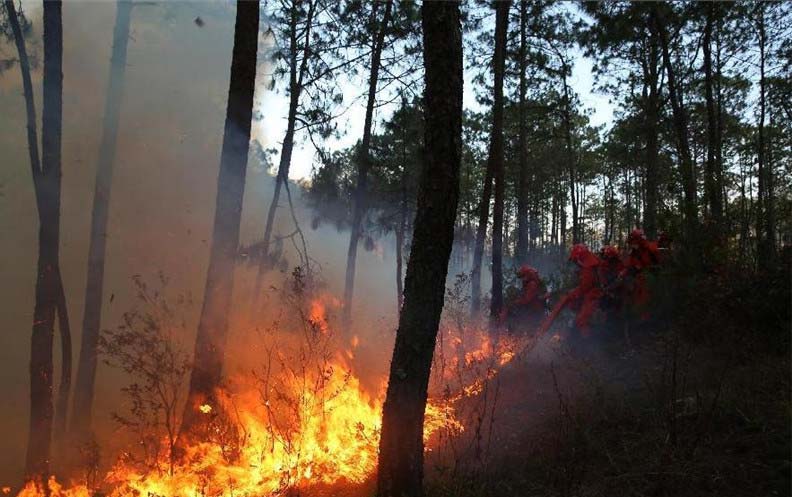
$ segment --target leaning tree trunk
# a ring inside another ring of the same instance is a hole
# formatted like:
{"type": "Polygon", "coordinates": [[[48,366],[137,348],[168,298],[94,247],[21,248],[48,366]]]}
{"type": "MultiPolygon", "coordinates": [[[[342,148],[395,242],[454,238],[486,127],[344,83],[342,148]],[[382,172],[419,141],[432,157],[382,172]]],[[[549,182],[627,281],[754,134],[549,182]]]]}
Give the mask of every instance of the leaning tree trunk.
{"type": "Polygon", "coordinates": [[[44,2],[43,20],[44,30],[44,56],[41,169],[34,172],[34,184],[37,190],[40,225],[39,230],[39,249],[30,363],[30,426],[25,471],[27,479],[44,480],[49,474],[50,449],[53,426],[53,360],[54,322],[62,297],[62,289],[58,264],[61,170],[62,105],[62,26],[60,1],[44,2]]]}
{"type": "Polygon", "coordinates": [[[490,147],[489,161],[493,163],[494,195],[493,220],[492,264],[492,292],[490,310],[490,317],[495,318],[499,317],[503,304],[503,237],[505,181],[504,158],[503,119],[503,89],[506,43],[510,0],[503,0],[495,4],[496,12],[494,67],[494,88],[493,123],[490,147]]]}
{"type": "Polygon", "coordinates": [[[409,258],[405,283],[404,305],[400,316],[383,413],[382,429],[379,450],[378,497],[419,497],[423,495],[423,424],[430,370],[443,303],[449,258],[452,248],[458,198],[461,154],[462,102],[463,84],[462,41],[459,4],[455,2],[425,2],[422,6],[422,15],[425,76],[425,160],[421,175],[412,247],[409,258]]]}
{"type": "Polygon", "coordinates": [[[256,72],[259,17],[259,1],[238,1],[227,108],[218,180],[212,242],[203,303],[197,333],[193,366],[181,430],[182,435],[195,435],[206,428],[208,419],[199,409],[202,404],[215,402],[215,392],[221,381],[234,278],[234,262],[238,247],[240,224],[249,146],[256,72]]]}
{"type": "Polygon", "coordinates": [[[101,319],[107,228],[110,198],[125,74],[132,2],[128,0],[118,0],[113,43],[103,125],[103,133],[100,145],[94,193],[85,298],[80,352],[70,428],[77,440],[84,441],[90,429],[97,363],[97,350],[101,319]]]}
{"type": "Polygon", "coordinates": [[[390,19],[393,4],[393,0],[387,0],[385,4],[385,11],[379,27],[372,51],[371,66],[369,78],[367,101],[362,141],[357,156],[357,183],[353,200],[353,215],[347,257],[344,294],[344,308],[343,315],[345,323],[349,323],[351,319],[357,250],[362,231],[362,226],[367,207],[368,173],[371,167],[370,147],[374,108],[381,61],[381,56],[384,45],[385,35],[390,19]]]}
{"type": "Polygon", "coordinates": [[[526,75],[527,69],[527,39],[528,5],[526,1],[520,1],[519,34],[520,38],[519,51],[519,121],[518,132],[519,154],[519,171],[517,193],[517,227],[516,260],[521,263],[526,261],[528,257],[529,241],[528,202],[528,186],[529,176],[527,154],[527,144],[526,105],[527,79],[526,75]]]}

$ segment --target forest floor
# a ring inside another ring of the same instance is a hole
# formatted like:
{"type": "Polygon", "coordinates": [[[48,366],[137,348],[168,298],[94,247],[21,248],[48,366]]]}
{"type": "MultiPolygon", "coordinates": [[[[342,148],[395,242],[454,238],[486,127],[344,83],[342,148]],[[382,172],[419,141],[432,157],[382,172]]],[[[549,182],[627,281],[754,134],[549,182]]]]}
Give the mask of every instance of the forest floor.
{"type": "MultiPolygon", "coordinates": [[[[457,459],[440,463],[429,458],[427,480],[429,496],[479,496],[500,495],[523,496],[790,496],[792,420],[788,314],[782,310],[775,322],[724,312],[725,303],[734,303],[734,292],[749,291],[752,284],[736,285],[723,293],[704,293],[704,300],[691,299],[687,310],[674,319],[634,327],[632,346],[628,347],[620,334],[599,330],[600,335],[582,344],[568,339],[552,347],[540,348],[500,372],[492,422],[484,421],[482,429],[467,435],[469,451],[456,449],[457,459]],[[708,305],[709,312],[698,312],[697,304],[708,305]],[[771,332],[766,328],[786,324],[786,328],[771,332]]],[[[749,294],[738,305],[754,305],[749,294]]],[[[752,298],[767,298],[766,291],[752,298]]]]}

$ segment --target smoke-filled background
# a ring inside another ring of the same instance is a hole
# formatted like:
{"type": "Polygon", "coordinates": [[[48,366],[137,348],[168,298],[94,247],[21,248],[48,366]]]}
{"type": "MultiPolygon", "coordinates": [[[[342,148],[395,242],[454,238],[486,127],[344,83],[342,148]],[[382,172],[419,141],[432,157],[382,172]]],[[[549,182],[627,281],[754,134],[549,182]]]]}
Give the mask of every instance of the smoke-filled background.
{"type": "MultiPolygon", "coordinates": [[[[133,9],[107,233],[105,285],[102,328],[116,327],[123,313],[134,307],[135,295],[131,277],[139,274],[144,281],[155,282],[160,271],[168,278],[168,295],[192,295],[194,303],[186,312],[187,329],[194,333],[206,278],[227,95],[234,26],[234,5],[199,2],[171,2],[163,4],[136,4],[133,9]]],[[[28,425],[28,367],[36,272],[38,223],[26,141],[24,101],[18,65],[0,73],[0,323],[0,390],[3,408],[0,420],[0,481],[15,481],[22,473],[28,425]]],[[[60,258],[71,325],[75,368],[79,350],[93,194],[116,11],[115,2],[83,2],[64,5],[62,193],[60,258]]],[[[395,264],[392,246],[386,242],[378,251],[359,250],[355,308],[360,336],[385,359],[390,353],[396,303],[395,264]]],[[[326,224],[311,230],[311,213],[301,204],[299,190],[292,185],[298,217],[305,232],[311,257],[320,264],[322,277],[336,296],[342,293],[348,235],[326,224]]],[[[246,183],[241,242],[247,245],[261,237],[274,180],[258,155],[251,154],[246,183]]],[[[266,148],[280,146],[272,128],[280,129],[283,94],[269,90],[267,50],[260,50],[256,109],[263,118],[254,122],[253,136],[266,148]]],[[[119,409],[119,388],[126,379],[100,361],[93,416],[98,426],[111,429],[110,412],[119,409]]],[[[33,82],[39,121],[41,114],[41,6],[34,1],[21,4],[34,32],[25,39],[34,61],[33,82]]],[[[255,268],[243,263],[238,267],[235,297],[242,304],[253,285],[255,268]]],[[[283,195],[277,217],[276,234],[288,234],[293,228],[283,195]]],[[[283,282],[290,270],[270,272],[264,293],[283,282]]],[[[234,338],[244,338],[231,329],[229,349],[231,368],[235,360],[234,338]]],[[[3,39],[2,57],[15,57],[13,43],[3,39]]],[[[297,260],[286,245],[287,258],[296,266],[297,260]]],[[[182,338],[191,354],[192,336],[182,338]]],[[[60,365],[56,329],[56,372],[60,365]]],[[[311,165],[294,164],[293,168],[308,171],[311,165]]],[[[296,154],[295,161],[305,161],[308,154],[296,154]]]]}

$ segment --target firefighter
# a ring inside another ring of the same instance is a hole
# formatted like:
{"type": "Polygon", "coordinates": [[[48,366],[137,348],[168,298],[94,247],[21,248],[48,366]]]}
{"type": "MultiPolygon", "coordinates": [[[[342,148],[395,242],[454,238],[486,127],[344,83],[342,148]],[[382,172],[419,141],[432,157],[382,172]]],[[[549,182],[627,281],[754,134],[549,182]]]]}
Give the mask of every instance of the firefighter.
{"type": "Polygon", "coordinates": [[[521,283],[521,288],[517,296],[506,306],[504,320],[507,316],[518,319],[521,325],[526,325],[530,327],[534,327],[544,315],[546,295],[546,289],[537,270],[529,265],[522,265],[517,271],[517,275],[521,283]]]}
{"type": "Polygon", "coordinates": [[[624,268],[624,264],[621,258],[621,254],[617,248],[611,245],[606,245],[600,250],[599,259],[600,257],[599,274],[601,283],[604,288],[611,288],[614,284],[624,268]]]}
{"type": "Polygon", "coordinates": [[[577,310],[577,314],[574,323],[583,336],[588,336],[590,332],[590,320],[598,307],[603,294],[599,280],[599,272],[600,260],[583,244],[573,245],[569,259],[578,266],[578,285],[566,295],[564,299],[568,305],[577,310]]]}
{"type": "Polygon", "coordinates": [[[642,230],[634,229],[628,236],[627,241],[630,252],[620,278],[627,281],[627,285],[630,305],[633,311],[637,312],[642,320],[646,320],[648,316],[649,291],[647,285],[645,274],[646,271],[658,265],[660,260],[657,242],[647,240],[642,230]]]}
{"type": "Polygon", "coordinates": [[[624,268],[624,264],[621,257],[620,251],[615,247],[611,245],[606,245],[601,249],[599,254],[600,262],[598,269],[599,284],[603,291],[602,308],[608,317],[614,316],[620,313],[623,303],[623,290],[619,278],[624,268]]]}

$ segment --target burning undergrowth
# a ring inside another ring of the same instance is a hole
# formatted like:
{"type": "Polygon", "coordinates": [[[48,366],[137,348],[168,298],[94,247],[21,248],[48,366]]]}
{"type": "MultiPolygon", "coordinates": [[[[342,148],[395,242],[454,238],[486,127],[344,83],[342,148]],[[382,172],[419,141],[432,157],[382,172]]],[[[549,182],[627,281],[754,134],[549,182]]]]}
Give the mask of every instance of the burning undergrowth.
{"type": "MultiPolygon", "coordinates": [[[[258,359],[249,369],[237,368],[229,375],[214,404],[199,405],[200,415],[208,417],[207,430],[199,435],[180,439],[179,428],[190,368],[183,330],[190,326],[178,309],[191,304],[190,298],[179,298],[171,305],[160,290],[153,290],[136,278],[139,307],[125,314],[121,324],[103,335],[101,347],[106,362],[124,372],[130,381],[123,389],[124,407],[112,415],[118,428],[114,436],[127,443],[107,469],[99,472],[97,450],[82,453],[92,455],[79,471],[64,472],[68,486],[51,479],[47,490],[30,483],[18,494],[24,497],[44,496],[83,497],[101,491],[111,497],[280,495],[309,490],[320,494],[333,489],[366,488],[376,471],[382,404],[387,380],[385,363],[378,373],[357,368],[360,338],[338,332],[342,305],[319,280],[297,268],[279,291],[279,310],[266,313],[268,317],[244,333],[248,355],[258,359]],[[373,375],[364,382],[377,388],[365,388],[361,375],[373,375]]],[[[450,292],[447,310],[439,335],[424,429],[426,449],[435,463],[465,460],[471,452],[479,455],[497,398],[497,388],[492,385],[499,368],[515,358],[516,342],[510,338],[496,338],[463,315],[462,286],[459,282],[450,292]]]]}

